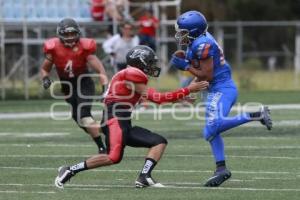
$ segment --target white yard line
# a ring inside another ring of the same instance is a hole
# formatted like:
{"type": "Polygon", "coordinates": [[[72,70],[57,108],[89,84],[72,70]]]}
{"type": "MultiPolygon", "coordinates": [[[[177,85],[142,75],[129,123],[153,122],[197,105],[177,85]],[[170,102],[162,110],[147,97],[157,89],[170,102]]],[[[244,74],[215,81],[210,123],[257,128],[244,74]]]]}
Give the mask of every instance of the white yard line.
{"type": "MultiPolygon", "coordinates": [[[[197,186],[193,187],[189,186],[178,186],[166,185],[166,187],[156,189],[188,189],[207,190],[226,190],[245,191],[260,191],[279,192],[300,192],[300,189],[286,189],[268,188],[242,188],[226,187],[222,187],[212,188],[197,186]]],[[[99,184],[101,185],[76,185],[76,188],[77,187],[94,187],[99,188],[103,187],[108,188],[134,188],[133,186],[129,185],[103,185],[99,184]]],[[[70,186],[75,186],[72,183],[70,186]]],[[[180,183],[178,183],[176,184],[180,185],[180,183]]],[[[201,183],[200,183],[197,185],[201,185],[201,183]]],[[[66,188],[68,187],[67,185],[66,188]]]]}
{"type": "MultiPolygon", "coordinates": [[[[278,192],[300,192],[300,189],[293,189],[265,188],[246,188],[224,187],[219,187],[215,188],[201,187],[199,183],[194,186],[179,186],[183,184],[181,183],[172,183],[176,185],[169,185],[169,183],[167,183],[166,187],[162,188],[156,188],[159,189],[187,189],[208,190],[223,190],[244,191],[257,191],[278,192]]],[[[69,184],[64,188],[66,189],[83,190],[91,190],[100,191],[107,190],[107,188],[130,188],[135,189],[134,185],[117,185],[101,184],[97,185],[97,184],[92,185],[80,184],[69,184]]],[[[12,191],[0,191],[0,192],[9,193],[31,193],[52,194],[57,192],[52,191],[46,192],[42,192],[18,191],[14,190],[14,191],[10,190],[12,191]]],[[[44,184],[21,184],[23,186],[37,186],[50,187],[54,187],[54,185],[44,184]]],[[[16,186],[21,185],[19,184],[6,184],[7,186],[16,186]]],[[[184,185],[191,185],[195,183],[190,183],[188,184],[184,183],[184,185]]],[[[5,184],[1,184],[1,185],[5,185],[5,184]]]]}
{"type": "Polygon", "coordinates": [[[166,189],[170,188],[171,189],[190,189],[207,190],[224,190],[241,191],[257,191],[274,192],[300,192],[300,189],[286,189],[268,188],[242,188],[224,187],[211,188],[203,187],[196,187],[178,186],[167,186],[166,189]]]}
{"type": "MultiPolygon", "coordinates": [[[[300,120],[276,120],[278,121],[273,121],[273,127],[289,127],[300,126],[300,120]]],[[[250,122],[252,123],[247,123],[240,126],[249,127],[262,127],[262,124],[259,122],[250,122]]],[[[186,125],[193,126],[197,126],[204,125],[204,121],[202,120],[198,122],[190,122],[186,123],[186,125]]]]}
{"type": "MultiPolygon", "coordinates": [[[[23,144],[17,143],[14,143],[10,144],[0,144],[0,147],[24,147],[29,148],[27,147],[36,148],[40,148],[38,147],[46,148],[44,147],[51,148],[63,147],[66,148],[95,148],[95,145],[91,143],[89,144],[66,144],[68,143],[60,144],[49,143],[41,144],[31,143],[23,144]]],[[[244,146],[234,145],[228,145],[227,144],[226,149],[238,149],[259,150],[266,150],[270,149],[285,150],[300,149],[300,142],[299,145],[288,145],[268,146],[264,146],[248,145],[244,146]]],[[[200,145],[196,148],[198,149],[203,150],[210,150],[210,146],[204,146],[199,144],[200,145]]],[[[180,144],[181,145],[176,145],[176,148],[189,148],[189,146],[180,144]]],[[[256,138],[251,137],[247,137],[248,139],[246,140],[251,140],[253,139],[257,140],[261,137],[254,137],[256,138]]],[[[288,138],[280,138],[280,137],[276,139],[282,139],[286,140],[288,138]]],[[[291,138],[289,139],[295,140],[295,138],[291,138]]],[[[274,138],[270,137],[271,141],[272,140],[274,138]]],[[[234,137],[234,139],[239,139],[236,137],[234,137]]],[[[266,138],[260,138],[263,140],[266,138]]],[[[173,147],[168,147],[171,148],[173,147]]]]}
{"type": "MultiPolygon", "coordinates": [[[[10,186],[21,187],[32,186],[47,187],[53,187],[54,189],[55,185],[53,184],[27,184],[13,183],[1,184],[0,182],[0,186],[10,186]]],[[[94,190],[93,188],[76,188],[74,187],[79,187],[78,185],[69,185],[68,189],[84,190],[94,190]]],[[[98,190],[107,190],[109,189],[105,189],[101,188],[98,190]]],[[[81,185],[80,185],[80,187],[83,187],[81,185]]]]}
{"type": "Polygon", "coordinates": [[[64,132],[38,132],[34,133],[32,132],[28,133],[24,132],[20,133],[22,132],[0,132],[0,137],[7,137],[24,138],[37,138],[50,137],[54,137],[65,136],[70,135],[70,133],[64,132]]]}
{"type": "Polygon", "coordinates": [[[9,190],[0,190],[0,193],[16,193],[16,194],[20,193],[24,194],[28,193],[33,194],[54,194],[57,192],[53,191],[46,192],[44,191],[25,191],[9,190]]]}
{"type": "Polygon", "coordinates": [[[254,180],[297,180],[297,178],[275,178],[261,177],[253,177],[254,180]]]}
{"type": "MultiPolygon", "coordinates": [[[[50,155],[46,154],[40,155],[29,154],[19,155],[15,154],[13,155],[0,155],[1,158],[82,158],[89,157],[92,155],[50,155]]],[[[235,158],[254,159],[274,159],[293,160],[300,160],[300,157],[279,156],[240,156],[232,155],[227,157],[231,158],[235,158]]],[[[204,158],[212,158],[212,155],[189,155],[191,154],[175,155],[167,154],[163,157],[185,157],[204,158]]],[[[127,157],[131,158],[132,156],[133,158],[140,157],[145,157],[142,155],[128,155],[124,157],[126,158],[127,157]]]]}
{"type": "MultiPolygon", "coordinates": [[[[61,117],[65,117],[70,116],[70,112],[52,112],[54,113],[46,112],[22,112],[20,113],[0,113],[0,120],[6,119],[24,119],[47,118],[51,118],[51,116],[61,117]]],[[[174,109],[170,108],[160,108],[158,109],[154,109],[138,110],[134,110],[134,113],[139,114],[144,114],[165,113],[174,113],[174,109]]],[[[268,105],[271,110],[285,110],[287,109],[296,110],[300,109],[300,104],[276,104],[272,105],[268,105]]],[[[195,107],[189,108],[179,108],[177,105],[175,113],[184,112],[182,113],[191,112],[204,112],[204,108],[202,107],[198,108],[200,107],[194,108],[195,107]]],[[[95,115],[101,115],[101,111],[97,111],[92,113],[95,115]]],[[[237,110],[238,107],[233,107],[232,110],[233,111],[237,110]]]]}
{"type": "MultiPolygon", "coordinates": [[[[295,174],[294,172],[276,171],[266,171],[260,170],[262,171],[232,171],[232,173],[241,174],[263,174],[288,175],[292,174],[293,175],[300,175],[300,174],[295,174]]],[[[210,170],[155,170],[156,173],[212,173],[212,171],[210,170]]],[[[1,166],[0,169],[4,169],[25,170],[36,170],[51,171],[55,170],[56,172],[58,168],[54,168],[34,167],[19,167],[5,166],[1,166]]],[[[132,173],[136,173],[140,171],[140,169],[135,170],[131,169],[124,169],[120,170],[116,169],[94,169],[87,172],[118,172],[122,173],[127,172],[132,173]]]]}

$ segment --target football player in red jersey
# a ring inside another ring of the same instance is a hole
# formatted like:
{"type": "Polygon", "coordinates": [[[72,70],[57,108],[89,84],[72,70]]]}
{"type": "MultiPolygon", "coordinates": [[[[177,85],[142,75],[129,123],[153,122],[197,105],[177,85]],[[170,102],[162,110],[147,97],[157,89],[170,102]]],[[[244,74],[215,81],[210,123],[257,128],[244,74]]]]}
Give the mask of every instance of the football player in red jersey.
{"type": "Polygon", "coordinates": [[[104,101],[106,108],[103,112],[102,129],[106,136],[107,154],[101,154],[88,158],[87,160],[74,165],[60,167],[58,175],[55,180],[55,184],[59,189],[76,174],[82,171],[98,167],[116,164],[122,160],[123,152],[126,145],[133,147],[141,147],[150,148],[146,156],[144,165],[135,184],[137,188],[152,186],[153,187],[163,187],[163,185],[154,181],[151,176],[151,172],[161,157],[167,144],[167,140],[163,137],[144,128],[137,126],[132,126],[131,121],[131,112],[133,107],[138,103],[142,96],[147,99],[158,104],[166,102],[174,102],[192,93],[208,88],[208,82],[204,81],[200,82],[193,82],[187,87],[176,90],[172,92],[160,93],[151,88],[147,89],[148,76],[158,77],[160,73],[160,68],[156,66],[157,58],[153,50],[149,47],[141,45],[135,47],[128,52],[126,58],[128,64],[127,68],[115,74],[111,81],[110,85],[107,91],[104,101]]]}
{"type": "Polygon", "coordinates": [[[72,117],[80,127],[84,129],[93,139],[97,145],[99,153],[105,153],[106,151],[99,132],[99,125],[96,123],[91,114],[91,105],[93,101],[93,97],[95,96],[95,85],[88,72],[88,65],[99,74],[100,82],[104,87],[108,82],[105,70],[100,60],[94,55],[96,50],[96,44],[95,40],[87,38],[81,38],[79,26],[76,21],[70,18],[66,18],[59,22],[57,29],[57,37],[49,39],[44,43],[44,47],[45,59],[41,67],[41,71],[40,72],[43,83],[43,88],[48,89],[52,82],[49,78],[49,74],[54,64],[61,83],[61,90],[65,96],[65,100],[72,106],[72,117]]]}

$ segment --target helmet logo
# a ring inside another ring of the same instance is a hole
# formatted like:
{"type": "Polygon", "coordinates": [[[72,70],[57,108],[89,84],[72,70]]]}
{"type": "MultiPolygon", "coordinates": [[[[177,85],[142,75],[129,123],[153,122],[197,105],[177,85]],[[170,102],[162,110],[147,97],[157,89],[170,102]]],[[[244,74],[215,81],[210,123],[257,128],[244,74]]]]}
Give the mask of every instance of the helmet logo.
{"type": "Polygon", "coordinates": [[[133,59],[135,58],[139,58],[140,61],[146,66],[147,66],[147,63],[145,61],[146,57],[145,56],[148,52],[145,50],[139,49],[135,49],[129,57],[133,59]]]}

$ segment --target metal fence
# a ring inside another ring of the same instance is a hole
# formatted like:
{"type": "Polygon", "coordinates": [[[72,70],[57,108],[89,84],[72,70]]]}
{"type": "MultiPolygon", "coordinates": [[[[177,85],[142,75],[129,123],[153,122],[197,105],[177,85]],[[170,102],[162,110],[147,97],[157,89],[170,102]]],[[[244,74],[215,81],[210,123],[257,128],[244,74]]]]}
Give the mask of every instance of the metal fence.
{"type": "MultiPolygon", "coordinates": [[[[20,89],[16,92],[23,95],[25,99],[30,99],[30,89],[39,79],[38,75],[39,67],[43,59],[42,46],[45,39],[55,36],[57,24],[59,19],[53,18],[47,18],[47,16],[43,16],[42,18],[29,18],[24,15],[17,17],[0,18],[0,49],[1,85],[0,87],[2,100],[6,99],[9,91],[20,89]]],[[[154,12],[154,15],[161,19],[160,26],[161,26],[157,32],[157,37],[156,44],[160,47],[157,51],[158,55],[162,55],[161,64],[166,66],[167,62],[168,42],[173,41],[173,37],[168,37],[167,29],[169,24],[173,26],[176,18],[180,12],[180,8],[181,0],[164,0],[166,1],[152,2],[146,6],[151,6],[154,12]],[[175,16],[174,19],[168,19],[166,11],[170,8],[175,16]]],[[[107,21],[94,21],[90,18],[81,18],[77,20],[81,27],[82,36],[95,38],[100,50],[99,53],[100,58],[105,61],[107,59],[101,50],[101,45],[106,38],[105,32],[109,26],[113,26],[113,32],[117,33],[119,24],[115,21],[111,22],[107,21]]],[[[145,7],[145,3],[130,3],[131,10],[135,8],[141,10],[145,7]]],[[[24,10],[26,10],[27,6],[24,7],[24,1],[22,1],[24,10]]],[[[107,68],[109,68],[109,62],[107,62],[107,68]]]]}
{"type": "MultiPolygon", "coordinates": [[[[209,23],[209,31],[212,32],[224,50],[226,58],[232,65],[235,68],[241,69],[249,67],[255,69],[269,70],[284,69],[294,69],[296,74],[300,72],[300,21],[239,21],[227,22],[215,21],[209,23]]],[[[1,93],[1,99],[6,99],[8,95],[8,91],[19,88],[19,92],[27,99],[31,97],[29,91],[39,80],[38,75],[39,67],[43,58],[42,50],[42,45],[45,39],[55,35],[57,21],[29,21],[25,20],[17,21],[0,20],[0,41],[1,93]]],[[[160,63],[163,68],[165,74],[169,68],[169,60],[170,56],[178,47],[174,39],[175,29],[174,31],[175,18],[180,14],[180,1],[153,2],[154,14],[160,18],[160,27],[157,33],[156,41],[157,43],[157,53],[160,58],[160,63]],[[167,17],[170,11],[174,17],[172,20],[167,17]],[[170,7],[171,11],[166,9],[170,7]]],[[[80,23],[82,30],[84,36],[95,38],[101,50],[101,43],[105,40],[105,36],[102,34],[111,23],[107,22],[100,22],[86,21],[80,23]]],[[[104,58],[105,54],[99,53],[100,58],[104,58]]],[[[132,4],[132,6],[143,6],[138,4],[132,4]]],[[[117,27],[117,23],[112,24],[117,27]]]]}

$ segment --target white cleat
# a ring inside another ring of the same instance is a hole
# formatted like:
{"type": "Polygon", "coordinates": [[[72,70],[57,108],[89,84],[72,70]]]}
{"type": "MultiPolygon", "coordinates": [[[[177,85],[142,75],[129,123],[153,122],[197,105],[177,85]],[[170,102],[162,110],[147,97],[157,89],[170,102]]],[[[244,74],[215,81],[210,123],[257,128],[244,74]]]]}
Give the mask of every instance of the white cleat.
{"type": "Polygon", "coordinates": [[[156,183],[152,185],[149,186],[152,187],[158,188],[162,188],[166,187],[166,186],[160,183],[156,183]]]}
{"type": "Polygon", "coordinates": [[[164,184],[158,183],[155,181],[154,180],[151,176],[145,175],[140,175],[136,181],[135,180],[135,184],[136,188],[142,188],[149,187],[162,188],[166,186],[162,185],[164,184]]]}
{"type": "Polygon", "coordinates": [[[56,178],[55,177],[55,182],[54,182],[56,187],[60,189],[63,189],[64,188],[64,184],[72,178],[75,174],[71,171],[69,167],[65,166],[60,166],[58,170],[58,174],[56,178]]]}

